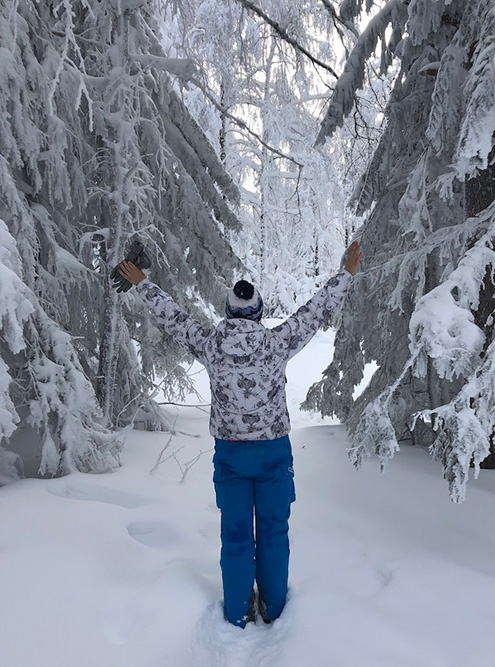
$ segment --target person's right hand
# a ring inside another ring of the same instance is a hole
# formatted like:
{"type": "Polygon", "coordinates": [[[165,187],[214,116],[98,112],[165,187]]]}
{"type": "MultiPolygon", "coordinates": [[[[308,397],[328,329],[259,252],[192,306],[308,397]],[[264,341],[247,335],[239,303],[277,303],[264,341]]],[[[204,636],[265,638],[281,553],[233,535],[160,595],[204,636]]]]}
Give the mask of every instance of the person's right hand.
{"type": "Polygon", "coordinates": [[[350,246],[348,251],[347,260],[344,269],[346,270],[354,276],[357,272],[359,268],[360,262],[363,254],[360,245],[358,241],[354,241],[350,246]]]}

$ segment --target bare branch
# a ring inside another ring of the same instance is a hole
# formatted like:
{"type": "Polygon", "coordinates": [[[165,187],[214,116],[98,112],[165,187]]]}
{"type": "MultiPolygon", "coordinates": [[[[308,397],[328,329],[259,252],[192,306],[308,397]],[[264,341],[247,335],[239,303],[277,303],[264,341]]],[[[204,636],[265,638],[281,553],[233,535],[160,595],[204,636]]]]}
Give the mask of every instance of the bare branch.
{"type": "Polygon", "coordinates": [[[186,404],[177,403],[170,401],[166,401],[168,402],[160,402],[156,404],[161,405],[172,405],[178,407],[190,407],[195,408],[205,413],[206,414],[208,414],[208,411],[203,408],[212,406],[210,405],[212,404],[206,404],[202,405],[186,404]]]}
{"type": "Polygon", "coordinates": [[[172,456],[176,461],[178,465],[182,475],[181,482],[184,482],[186,476],[189,471],[197,461],[201,458],[203,454],[213,451],[213,449],[210,449],[205,452],[201,450],[194,458],[182,465],[176,456],[176,451],[172,456]]]}
{"type": "Polygon", "coordinates": [[[186,404],[178,403],[170,401],[167,401],[163,402],[156,403],[159,405],[171,405],[179,407],[193,407],[195,408],[210,407],[211,403],[199,404],[186,404]]]}
{"type": "MultiPolygon", "coordinates": [[[[156,461],[149,474],[153,474],[157,470],[159,465],[164,462],[162,459],[163,454],[169,447],[175,432],[176,431],[172,430],[168,439],[165,445],[158,456],[156,461]]],[[[165,461],[175,455],[175,453],[165,459],[165,461]]],[[[175,426],[176,419],[174,422],[174,428],[175,426]]]]}

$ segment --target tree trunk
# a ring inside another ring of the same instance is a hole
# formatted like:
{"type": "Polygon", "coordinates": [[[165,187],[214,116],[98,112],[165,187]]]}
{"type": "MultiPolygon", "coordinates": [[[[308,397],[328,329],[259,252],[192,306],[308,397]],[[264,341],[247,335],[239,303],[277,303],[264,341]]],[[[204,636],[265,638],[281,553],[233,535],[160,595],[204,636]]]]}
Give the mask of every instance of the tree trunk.
{"type": "MultiPolygon", "coordinates": [[[[489,157],[489,164],[488,168],[479,172],[476,178],[472,178],[467,181],[465,187],[465,204],[467,217],[473,217],[488,207],[495,199],[495,153],[493,150],[489,157]]],[[[475,324],[483,330],[485,337],[484,351],[480,354],[484,356],[486,350],[493,340],[494,335],[493,328],[493,321],[495,314],[495,286],[492,280],[493,266],[487,268],[480,291],[478,308],[474,315],[475,324]]],[[[490,437],[490,454],[481,464],[480,468],[495,469],[495,436],[493,432],[490,437]]]]}
{"type": "MultiPolygon", "coordinates": [[[[105,283],[104,292],[105,308],[100,348],[97,390],[97,397],[103,411],[104,426],[113,426],[118,357],[120,352],[119,323],[121,318],[122,308],[120,295],[111,287],[109,273],[122,257],[125,243],[125,222],[128,210],[126,192],[126,178],[128,170],[125,133],[122,128],[126,106],[126,90],[120,90],[114,100],[108,131],[111,149],[108,157],[111,166],[112,190],[109,194],[110,237],[105,252],[106,260],[103,270],[105,283]],[[115,121],[118,113],[121,117],[122,124],[115,121]]],[[[115,26],[116,40],[121,42],[122,63],[124,67],[128,41],[129,15],[125,11],[123,16],[116,19],[115,26]]]]}
{"type": "Polygon", "coordinates": [[[260,195],[260,241],[261,245],[260,249],[261,287],[265,305],[264,309],[266,317],[272,315],[271,299],[268,272],[269,230],[270,219],[268,208],[267,195],[269,195],[269,174],[272,162],[272,157],[267,150],[266,145],[269,141],[269,136],[266,118],[266,109],[270,107],[271,89],[272,66],[275,48],[275,40],[271,39],[270,49],[265,70],[265,76],[264,95],[263,99],[264,105],[261,116],[262,120],[262,137],[265,144],[262,148],[261,153],[261,164],[259,181],[260,195]]]}

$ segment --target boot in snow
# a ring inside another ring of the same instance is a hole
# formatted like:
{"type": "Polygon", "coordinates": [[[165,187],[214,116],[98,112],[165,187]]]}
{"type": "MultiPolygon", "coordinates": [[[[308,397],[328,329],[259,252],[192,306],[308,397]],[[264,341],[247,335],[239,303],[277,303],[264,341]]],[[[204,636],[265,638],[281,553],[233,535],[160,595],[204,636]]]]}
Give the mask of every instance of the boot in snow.
{"type": "Polygon", "coordinates": [[[262,619],[265,624],[270,624],[273,622],[268,618],[267,611],[267,607],[265,602],[260,592],[258,592],[258,610],[260,615],[262,619]]]}
{"type": "Polygon", "coordinates": [[[255,602],[256,598],[254,589],[253,588],[249,602],[248,611],[247,610],[246,621],[247,623],[256,621],[256,613],[255,602]]]}

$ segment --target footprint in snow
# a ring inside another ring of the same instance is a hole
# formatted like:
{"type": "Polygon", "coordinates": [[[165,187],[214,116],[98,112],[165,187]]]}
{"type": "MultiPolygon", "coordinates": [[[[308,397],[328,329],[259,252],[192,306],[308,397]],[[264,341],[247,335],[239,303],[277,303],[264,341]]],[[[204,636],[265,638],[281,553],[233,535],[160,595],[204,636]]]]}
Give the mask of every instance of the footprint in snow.
{"type": "Polygon", "coordinates": [[[137,521],[128,525],[127,531],[132,539],[146,546],[157,549],[165,549],[176,544],[181,541],[181,537],[177,530],[166,523],[154,521],[137,521]]]}
{"type": "Polygon", "coordinates": [[[392,559],[387,559],[382,562],[363,553],[363,559],[361,563],[356,563],[351,567],[339,573],[338,587],[357,597],[366,598],[372,598],[382,593],[387,587],[391,585],[398,569],[398,564],[392,559]]]}
{"type": "Polygon", "coordinates": [[[67,483],[63,485],[57,485],[47,489],[50,494],[63,498],[85,501],[90,501],[119,506],[129,509],[135,508],[145,504],[148,501],[143,497],[129,493],[109,488],[101,487],[96,485],[79,482],[76,484],[67,483]]]}
{"type": "Polygon", "coordinates": [[[132,635],[140,626],[146,622],[146,615],[137,602],[138,601],[129,601],[123,602],[121,599],[118,604],[116,602],[108,612],[108,616],[102,619],[101,626],[106,637],[112,644],[119,645],[126,645],[132,635]]]}

